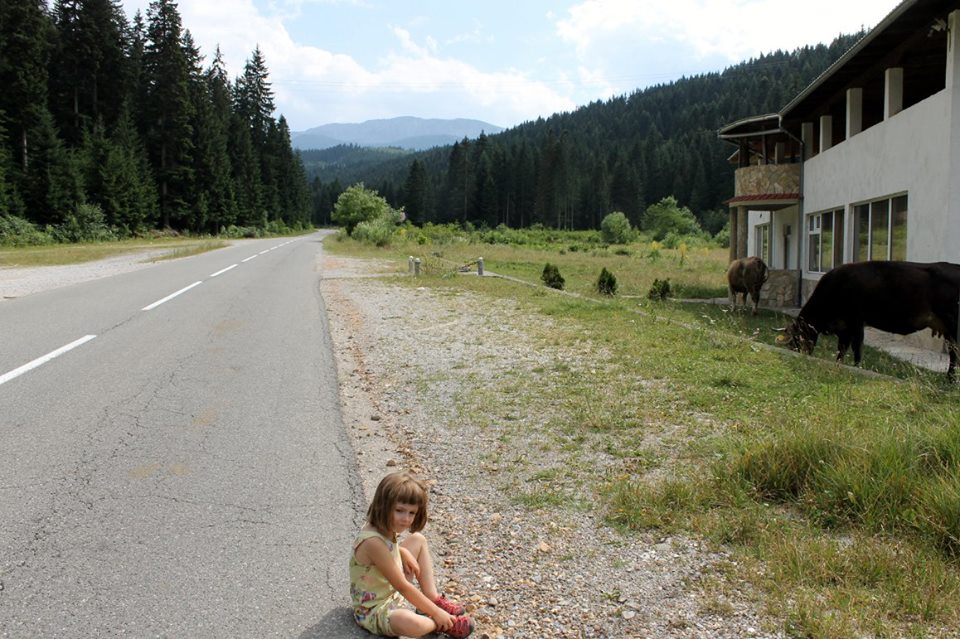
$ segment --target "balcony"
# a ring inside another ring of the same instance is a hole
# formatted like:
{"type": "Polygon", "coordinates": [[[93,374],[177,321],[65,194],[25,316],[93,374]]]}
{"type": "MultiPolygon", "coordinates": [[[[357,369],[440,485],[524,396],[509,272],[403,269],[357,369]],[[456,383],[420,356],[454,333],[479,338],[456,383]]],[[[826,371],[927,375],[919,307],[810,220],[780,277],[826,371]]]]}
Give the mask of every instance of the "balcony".
{"type": "Polygon", "coordinates": [[[734,200],[738,202],[761,201],[796,201],[800,195],[800,163],[790,164],[768,164],[749,166],[736,169],[735,174],[735,195],[734,200]]]}

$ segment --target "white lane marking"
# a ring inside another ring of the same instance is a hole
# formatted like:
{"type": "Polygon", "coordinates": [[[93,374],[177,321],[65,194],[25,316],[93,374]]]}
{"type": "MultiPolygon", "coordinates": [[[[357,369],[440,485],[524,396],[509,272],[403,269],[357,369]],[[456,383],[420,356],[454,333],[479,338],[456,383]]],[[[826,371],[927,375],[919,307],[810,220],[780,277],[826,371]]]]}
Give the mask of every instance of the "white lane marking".
{"type": "Polygon", "coordinates": [[[49,353],[5,374],[0,377],[0,385],[5,383],[57,357],[95,338],[97,335],[87,335],[49,353]]]}
{"type": "Polygon", "coordinates": [[[209,276],[211,278],[216,277],[238,266],[238,264],[234,264],[230,266],[229,266],[214,273],[209,276]]]}
{"type": "Polygon", "coordinates": [[[241,259],[241,263],[245,263],[257,257],[257,255],[253,255],[251,256],[246,258],[242,260],[241,259]]]}
{"type": "Polygon", "coordinates": [[[161,299],[143,308],[142,311],[149,311],[187,291],[201,284],[201,281],[197,281],[192,284],[161,299]]]}
{"type": "Polygon", "coordinates": [[[262,255],[267,253],[268,251],[269,253],[269,249],[265,250],[264,250],[259,253],[258,254],[258,255],[262,255]]]}

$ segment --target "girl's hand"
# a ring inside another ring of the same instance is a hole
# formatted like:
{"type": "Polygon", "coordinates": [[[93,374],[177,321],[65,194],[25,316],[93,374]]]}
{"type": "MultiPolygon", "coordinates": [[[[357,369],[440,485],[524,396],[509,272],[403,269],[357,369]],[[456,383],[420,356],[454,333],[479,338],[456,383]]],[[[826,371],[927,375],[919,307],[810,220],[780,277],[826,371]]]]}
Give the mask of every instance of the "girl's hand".
{"type": "Polygon", "coordinates": [[[436,623],[438,631],[445,631],[451,628],[453,625],[455,618],[441,609],[438,609],[439,614],[433,617],[434,622],[436,623]]]}
{"type": "Polygon", "coordinates": [[[420,576],[420,568],[418,563],[412,554],[405,548],[401,547],[400,552],[404,573],[408,578],[412,577],[416,577],[419,582],[420,576]]]}

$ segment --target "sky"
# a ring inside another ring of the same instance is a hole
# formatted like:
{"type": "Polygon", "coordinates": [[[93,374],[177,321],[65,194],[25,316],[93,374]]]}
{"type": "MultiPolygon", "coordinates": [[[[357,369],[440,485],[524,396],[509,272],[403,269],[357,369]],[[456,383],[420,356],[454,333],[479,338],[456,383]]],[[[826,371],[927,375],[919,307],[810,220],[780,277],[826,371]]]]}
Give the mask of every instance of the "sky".
{"type": "MultiPolygon", "coordinates": [[[[325,124],[404,116],[478,119],[504,128],[691,75],[714,72],[765,53],[830,42],[835,36],[872,28],[899,4],[899,0],[696,0],[253,0],[179,0],[178,5],[184,28],[189,29],[208,64],[219,45],[231,77],[239,75],[257,45],[265,57],[279,118],[282,114],[294,132],[325,124]]],[[[150,0],[121,0],[129,19],[139,9],[146,18],[150,0]]]]}

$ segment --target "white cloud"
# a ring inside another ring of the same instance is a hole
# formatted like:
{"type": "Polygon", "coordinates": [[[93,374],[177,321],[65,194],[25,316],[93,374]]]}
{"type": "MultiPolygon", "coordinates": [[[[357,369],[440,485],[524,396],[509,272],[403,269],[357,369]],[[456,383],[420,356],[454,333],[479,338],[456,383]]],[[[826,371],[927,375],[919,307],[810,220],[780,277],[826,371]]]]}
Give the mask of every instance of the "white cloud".
{"type": "Polygon", "coordinates": [[[841,33],[852,33],[864,26],[870,29],[898,4],[897,0],[862,0],[843,2],[832,0],[809,0],[801,4],[786,3],[781,0],[672,0],[668,2],[638,2],[634,0],[587,0],[571,7],[555,24],[558,37],[575,46],[579,56],[586,56],[599,44],[612,37],[629,37],[641,42],[670,41],[681,43],[701,57],[717,55],[734,62],[778,49],[789,50],[818,42],[828,42],[841,33]]]}
{"type": "Polygon", "coordinates": [[[436,40],[429,36],[419,43],[402,27],[391,28],[396,40],[395,50],[384,55],[373,68],[365,67],[351,56],[293,42],[280,16],[267,16],[256,10],[250,0],[238,0],[230,3],[198,2],[183,3],[181,10],[184,25],[188,25],[208,62],[219,42],[230,76],[239,75],[255,46],[259,46],[265,58],[274,90],[278,114],[283,113],[294,131],[334,121],[359,121],[364,119],[405,115],[428,117],[474,117],[509,126],[522,120],[573,108],[572,102],[547,85],[533,80],[515,70],[483,72],[463,61],[440,57],[436,40]]]}

